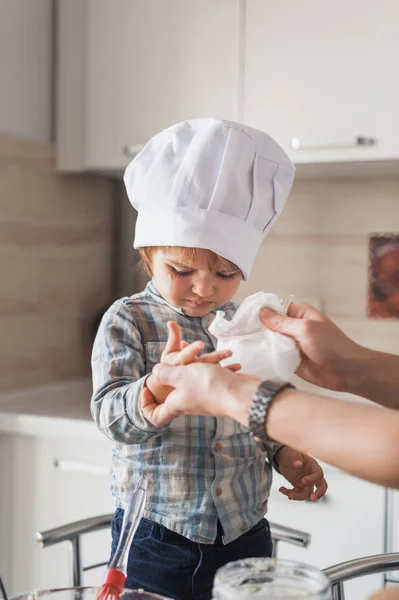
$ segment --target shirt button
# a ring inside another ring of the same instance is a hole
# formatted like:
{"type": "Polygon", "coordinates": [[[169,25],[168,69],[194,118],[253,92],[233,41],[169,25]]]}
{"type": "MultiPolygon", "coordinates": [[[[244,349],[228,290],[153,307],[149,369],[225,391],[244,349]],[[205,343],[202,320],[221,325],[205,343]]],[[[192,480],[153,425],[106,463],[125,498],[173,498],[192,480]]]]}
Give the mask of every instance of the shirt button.
{"type": "Polygon", "coordinates": [[[215,449],[218,453],[219,452],[222,450],[222,446],[219,442],[215,444],[215,449]]]}
{"type": "Polygon", "coordinates": [[[218,497],[222,495],[222,490],[221,488],[217,488],[216,490],[216,494],[218,497]]]}

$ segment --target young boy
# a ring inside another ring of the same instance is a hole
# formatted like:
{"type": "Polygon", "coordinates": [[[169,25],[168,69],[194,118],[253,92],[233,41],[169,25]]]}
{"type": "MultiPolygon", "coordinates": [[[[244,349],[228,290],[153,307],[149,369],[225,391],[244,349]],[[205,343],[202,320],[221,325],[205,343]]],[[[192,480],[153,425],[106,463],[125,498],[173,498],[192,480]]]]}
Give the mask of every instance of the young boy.
{"type": "Polygon", "coordinates": [[[151,370],[161,361],[176,364],[198,360],[217,362],[227,353],[214,353],[214,340],[207,329],[219,308],[231,318],[237,308],[231,301],[243,279],[247,279],[258,248],[284,207],[294,178],[294,167],[282,150],[268,135],[236,123],[212,119],[195,119],[175,125],[154,136],[127,168],[124,179],[130,201],[138,212],[134,247],[139,248],[152,279],[143,292],[115,302],[104,316],[94,344],[92,361],[94,390],[91,407],[93,416],[99,428],[115,442],[111,488],[117,504],[112,530],[114,552],[117,544],[125,506],[139,476],[144,473],[149,480],[145,517],[140,523],[129,556],[127,588],[141,588],[179,600],[207,600],[211,598],[212,582],[217,569],[228,562],[252,556],[270,556],[272,549],[269,527],[265,516],[271,480],[271,466],[266,457],[272,454],[274,463],[294,486],[292,497],[310,497],[314,486],[301,486],[301,477],[312,472],[316,478],[322,472],[314,459],[277,445],[267,448],[253,437],[245,427],[227,418],[180,416],[168,423],[154,407],[161,405],[171,390],[160,384],[151,370]],[[201,349],[208,353],[198,358],[201,349]],[[179,326],[185,342],[181,343],[179,326]]]}

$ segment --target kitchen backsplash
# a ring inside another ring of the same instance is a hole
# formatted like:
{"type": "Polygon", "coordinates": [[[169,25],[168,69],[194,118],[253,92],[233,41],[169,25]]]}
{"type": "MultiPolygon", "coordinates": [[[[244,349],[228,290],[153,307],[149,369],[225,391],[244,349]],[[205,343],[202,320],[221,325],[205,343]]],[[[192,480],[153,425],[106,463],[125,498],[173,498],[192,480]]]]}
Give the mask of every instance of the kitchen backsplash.
{"type": "Polygon", "coordinates": [[[87,175],[69,177],[56,175],[54,168],[54,151],[51,145],[21,140],[10,136],[0,136],[0,337],[0,391],[46,384],[51,382],[88,376],[91,344],[90,321],[96,311],[110,302],[111,260],[111,216],[114,184],[111,180],[87,175]]]}
{"type": "Polygon", "coordinates": [[[336,179],[321,181],[297,180],[283,214],[270,234],[265,240],[256,261],[250,280],[242,285],[238,296],[240,299],[253,292],[260,290],[275,292],[282,296],[293,294],[301,301],[308,301],[319,306],[351,335],[360,342],[378,348],[399,352],[399,320],[372,320],[367,318],[368,265],[368,242],[370,233],[399,232],[399,179],[373,178],[361,179],[336,179]]]}

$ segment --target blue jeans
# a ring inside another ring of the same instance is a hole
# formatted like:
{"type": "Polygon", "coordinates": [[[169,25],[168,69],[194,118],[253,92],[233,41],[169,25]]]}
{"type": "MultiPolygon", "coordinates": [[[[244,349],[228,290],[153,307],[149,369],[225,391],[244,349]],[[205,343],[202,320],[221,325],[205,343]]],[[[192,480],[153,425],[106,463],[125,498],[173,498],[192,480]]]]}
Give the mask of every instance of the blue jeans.
{"type": "MultiPolygon", "coordinates": [[[[213,579],[218,568],[232,561],[250,557],[270,557],[272,552],[272,544],[268,520],[263,519],[249,531],[227,545],[222,544],[223,531],[218,523],[218,534],[214,544],[196,543],[150,520],[142,519],[135,535],[129,554],[127,588],[134,589],[140,588],[177,600],[210,600],[212,596],[213,579]]],[[[112,555],[114,554],[119,538],[124,513],[123,509],[117,509],[112,524],[112,555]]]]}

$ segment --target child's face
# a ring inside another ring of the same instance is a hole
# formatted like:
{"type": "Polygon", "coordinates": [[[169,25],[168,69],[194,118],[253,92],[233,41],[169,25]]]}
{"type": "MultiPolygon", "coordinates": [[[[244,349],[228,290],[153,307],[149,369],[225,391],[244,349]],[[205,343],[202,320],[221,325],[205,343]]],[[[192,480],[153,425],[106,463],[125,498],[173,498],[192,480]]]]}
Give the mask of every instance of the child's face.
{"type": "Polygon", "coordinates": [[[206,260],[188,264],[183,262],[177,249],[171,249],[166,251],[157,251],[153,257],[152,266],[153,277],[161,294],[169,303],[182,309],[188,316],[201,317],[206,315],[213,310],[229,301],[235,294],[242,279],[241,270],[212,272],[207,265],[206,260]]]}

